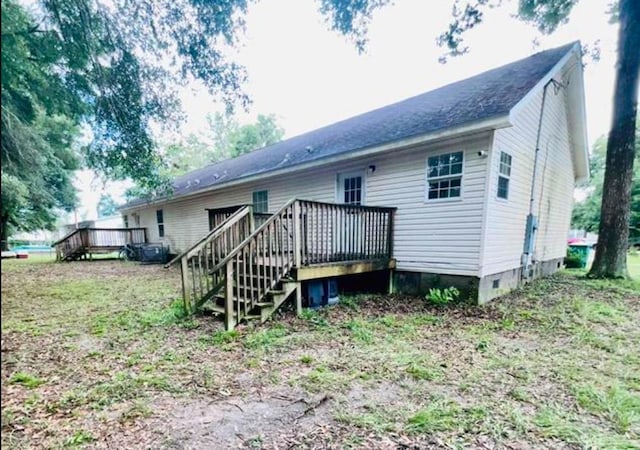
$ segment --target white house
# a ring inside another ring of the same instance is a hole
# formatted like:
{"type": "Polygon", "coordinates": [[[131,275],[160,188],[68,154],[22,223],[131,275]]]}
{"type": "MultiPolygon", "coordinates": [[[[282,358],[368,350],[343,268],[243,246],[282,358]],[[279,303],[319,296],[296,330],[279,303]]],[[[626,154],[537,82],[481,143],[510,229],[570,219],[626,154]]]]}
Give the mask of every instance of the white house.
{"type": "MultiPolygon", "coordinates": [[[[478,302],[485,302],[534,277],[554,272],[561,266],[566,249],[575,182],[589,177],[581,48],[577,42],[546,51],[414,97],[263,148],[237,158],[210,165],[176,179],[171,196],[131,202],[121,210],[126,224],[148,228],[149,241],[163,241],[176,253],[186,251],[210,231],[210,210],[253,204],[253,213],[275,213],[292,198],[329,203],[397,208],[389,225],[391,257],[396,289],[412,292],[423,291],[432,286],[458,284],[477,292],[478,302]]],[[[339,228],[328,218],[315,237],[334,245],[339,228]]],[[[369,232],[356,223],[356,238],[369,232]]]]}

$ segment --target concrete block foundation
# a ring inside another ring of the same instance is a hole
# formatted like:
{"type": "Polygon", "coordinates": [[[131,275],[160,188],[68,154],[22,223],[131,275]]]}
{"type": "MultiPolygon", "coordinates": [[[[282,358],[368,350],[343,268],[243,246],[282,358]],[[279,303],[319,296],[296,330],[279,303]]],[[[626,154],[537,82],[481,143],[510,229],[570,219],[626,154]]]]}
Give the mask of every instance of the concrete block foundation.
{"type": "Polygon", "coordinates": [[[490,275],[481,278],[475,277],[403,271],[394,271],[394,292],[404,294],[422,296],[426,295],[431,288],[445,288],[453,286],[461,290],[461,298],[480,304],[484,304],[493,299],[501,296],[535,279],[551,275],[563,267],[563,257],[547,261],[541,261],[534,264],[531,270],[531,278],[523,279],[521,267],[490,275]]]}

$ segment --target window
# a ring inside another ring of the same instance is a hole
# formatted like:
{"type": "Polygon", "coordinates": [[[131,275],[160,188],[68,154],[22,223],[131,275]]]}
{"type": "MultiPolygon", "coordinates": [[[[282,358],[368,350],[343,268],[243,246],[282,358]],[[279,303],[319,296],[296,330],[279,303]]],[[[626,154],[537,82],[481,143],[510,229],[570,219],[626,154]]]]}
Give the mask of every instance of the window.
{"type": "Polygon", "coordinates": [[[164,237],[165,235],[165,231],[163,213],[163,211],[164,210],[160,209],[156,211],[156,215],[158,228],[158,233],[159,237],[164,237]]]}
{"type": "Polygon", "coordinates": [[[457,198],[461,196],[461,186],[463,167],[463,152],[455,152],[429,157],[427,161],[427,186],[428,188],[427,199],[457,198]]]}
{"type": "Polygon", "coordinates": [[[263,190],[261,191],[257,191],[253,192],[253,207],[255,213],[268,213],[268,190],[263,190]]]}
{"type": "Polygon", "coordinates": [[[498,180],[497,197],[504,199],[508,199],[509,188],[509,184],[511,171],[512,159],[511,155],[501,151],[500,159],[499,174],[498,180]]]}
{"type": "Polygon", "coordinates": [[[343,203],[350,205],[362,205],[362,176],[354,176],[352,177],[344,177],[342,182],[343,184],[343,203]]]}
{"type": "Polygon", "coordinates": [[[129,228],[128,215],[123,215],[123,223],[125,228],[129,228]]]}

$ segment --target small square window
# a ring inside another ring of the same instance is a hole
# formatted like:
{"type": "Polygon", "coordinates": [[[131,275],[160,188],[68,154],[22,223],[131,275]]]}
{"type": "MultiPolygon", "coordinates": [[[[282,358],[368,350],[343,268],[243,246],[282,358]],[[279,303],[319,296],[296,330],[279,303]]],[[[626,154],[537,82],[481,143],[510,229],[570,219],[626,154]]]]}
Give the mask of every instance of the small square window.
{"type": "Polygon", "coordinates": [[[494,279],[492,284],[492,288],[494,289],[498,289],[500,286],[500,279],[494,279]]]}
{"type": "Polygon", "coordinates": [[[267,213],[269,208],[268,207],[268,190],[263,190],[261,191],[257,191],[253,192],[252,196],[253,204],[253,209],[255,213],[267,213]]]}

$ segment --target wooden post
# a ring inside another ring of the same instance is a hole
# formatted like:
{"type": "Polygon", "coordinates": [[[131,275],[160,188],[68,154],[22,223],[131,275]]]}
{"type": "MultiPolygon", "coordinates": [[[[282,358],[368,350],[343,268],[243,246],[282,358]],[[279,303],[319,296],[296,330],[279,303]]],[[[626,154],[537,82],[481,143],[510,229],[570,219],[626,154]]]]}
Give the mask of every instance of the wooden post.
{"type": "Polygon", "coordinates": [[[227,331],[232,331],[235,325],[233,306],[233,264],[231,261],[226,264],[225,297],[225,327],[227,331]]]}
{"type": "Polygon", "coordinates": [[[190,300],[187,294],[188,271],[188,267],[187,258],[183,257],[181,260],[181,272],[182,286],[184,306],[185,310],[188,314],[192,313],[191,308],[190,300]]]}
{"type": "Polygon", "coordinates": [[[293,229],[294,263],[294,267],[299,268],[301,265],[302,256],[301,237],[301,210],[299,201],[295,201],[293,204],[293,223],[294,231],[293,229]]]}
{"type": "Polygon", "coordinates": [[[296,312],[298,316],[301,316],[302,312],[302,283],[297,281],[296,286],[296,312]]]}
{"type": "Polygon", "coordinates": [[[252,234],[255,229],[255,220],[253,208],[253,205],[248,205],[249,211],[249,227],[248,234],[245,234],[247,235],[242,237],[245,238],[252,234]]]}
{"type": "Polygon", "coordinates": [[[393,234],[394,214],[395,210],[389,210],[388,213],[388,228],[387,233],[388,231],[387,244],[388,258],[392,258],[393,256],[393,234]]]}

